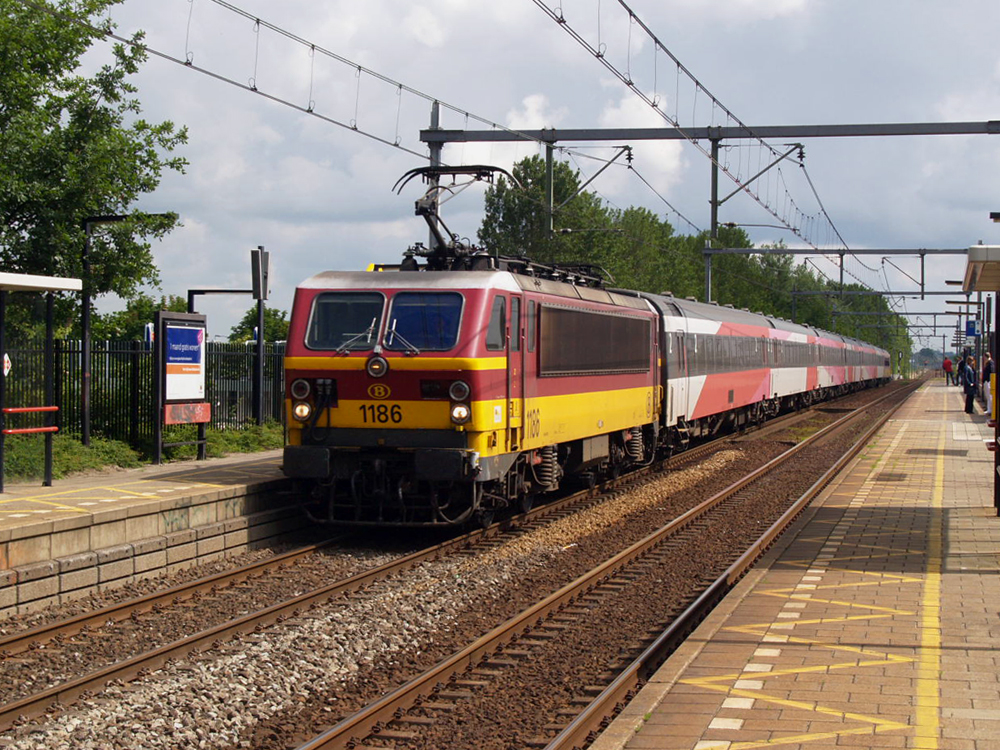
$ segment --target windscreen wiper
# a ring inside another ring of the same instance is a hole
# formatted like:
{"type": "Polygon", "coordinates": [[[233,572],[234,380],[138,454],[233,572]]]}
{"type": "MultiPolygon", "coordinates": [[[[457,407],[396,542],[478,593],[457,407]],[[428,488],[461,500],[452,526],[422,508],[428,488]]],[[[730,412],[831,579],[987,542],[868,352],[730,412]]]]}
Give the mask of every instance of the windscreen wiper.
{"type": "Polygon", "coordinates": [[[420,350],[408,341],[401,334],[396,331],[396,326],[397,320],[395,317],[392,321],[391,326],[386,338],[386,346],[392,346],[393,339],[398,338],[406,349],[408,354],[418,355],[420,354],[420,350]]]}
{"type": "Polygon", "coordinates": [[[376,326],[377,318],[374,317],[369,327],[364,331],[353,336],[338,347],[335,351],[336,354],[344,354],[350,346],[364,337],[367,337],[367,343],[370,343],[376,326]]]}

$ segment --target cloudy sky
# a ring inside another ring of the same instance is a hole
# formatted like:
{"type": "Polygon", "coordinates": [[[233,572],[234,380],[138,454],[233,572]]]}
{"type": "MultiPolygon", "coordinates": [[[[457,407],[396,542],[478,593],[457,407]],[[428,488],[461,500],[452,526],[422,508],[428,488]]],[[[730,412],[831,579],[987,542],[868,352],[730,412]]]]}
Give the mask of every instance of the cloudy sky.
{"type": "MultiPolygon", "coordinates": [[[[407,245],[427,239],[424,224],[411,213],[420,189],[415,181],[399,196],[391,188],[404,171],[427,163],[417,132],[429,124],[431,98],[444,101],[443,127],[483,130],[493,123],[512,128],[656,127],[668,124],[530,0],[310,1],[126,0],[110,14],[124,36],[141,27],[151,48],[191,66],[152,56],[136,80],[148,120],[173,120],[189,128],[186,175],[168,175],[142,208],[178,211],[185,226],[154,248],[166,293],[183,294],[190,288],[249,286],[249,250],[262,244],[272,253],[272,305],[288,310],[296,284],[318,270],[361,270],[371,261],[395,262],[407,245]],[[314,115],[260,96],[281,98],[314,115]],[[197,72],[199,68],[240,86],[197,72]]],[[[630,0],[633,11],[679,61],[731,114],[748,125],[979,121],[1000,119],[1000,3],[985,0],[885,0],[630,0]]],[[[849,248],[963,248],[978,241],[1000,245],[1000,226],[989,223],[988,212],[999,210],[1000,135],[805,140],[805,167],[827,212],[849,248]]],[[[730,125],[729,116],[690,82],[613,0],[547,0],[548,5],[682,126],[730,125]]],[[[709,161],[687,142],[635,143],[635,167],[656,192],[625,170],[612,166],[590,186],[614,206],[642,205],[668,218],[681,233],[694,231],[670,206],[700,229],[709,227],[709,161]]],[[[783,214],[789,198],[807,215],[819,208],[799,166],[788,162],[759,186],[762,198],[783,214]]],[[[539,148],[526,145],[451,145],[444,151],[445,162],[509,165],[539,148]]],[[[445,206],[450,229],[473,239],[481,217],[482,189],[474,186],[445,206]]],[[[848,262],[848,271],[872,288],[914,289],[906,276],[871,256],[848,262]]],[[[250,305],[248,297],[202,298],[212,334],[223,336],[250,305]]],[[[588,177],[615,153],[609,144],[569,144],[561,157],[588,177]]],[[[740,196],[725,204],[719,219],[747,225],[779,223],[753,200],[740,196]]],[[[748,177],[762,160],[762,149],[732,142],[722,157],[733,171],[748,177]]],[[[944,278],[961,278],[964,260],[951,256],[927,262],[927,276],[942,291],[944,278]]],[[[749,227],[754,241],[802,245],[794,234],[769,227],[749,227]]],[[[906,301],[906,310],[943,311],[943,298],[906,301]]],[[[917,259],[896,259],[908,275],[920,276],[917,259]]],[[[101,43],[87,62],[98,63],[109,50],[101,43]]],[[[830,231],[813,231],[815,243],[826,245],[830,231]]]]}

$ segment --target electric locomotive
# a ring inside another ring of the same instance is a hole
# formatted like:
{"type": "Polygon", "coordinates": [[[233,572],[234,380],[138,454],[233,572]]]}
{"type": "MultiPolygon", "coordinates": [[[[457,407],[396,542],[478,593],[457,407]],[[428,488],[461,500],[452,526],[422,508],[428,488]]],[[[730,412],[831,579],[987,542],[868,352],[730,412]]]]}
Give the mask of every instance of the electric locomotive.
{"type": "MultiPolygon", "coordinates": [[[[352,524],[442,525],[490,521],[497,510],[530,507],[534,498],[570,480],[585,484],[652,461],[656,457],[727,428],[741,428],[780,412],[854,389],[884,383],[889,377],[889,354],[868,344],[767,316],[666,296],[606,288],[599,270],[588,266],[552,267],[517,258],[500,258],[458,242],[446,229],[436,211],[436,186],[416,206],[432,230],[432,247],[411,246],[400,265],[359,272],[324,272],[305,280],[295,292],[285,359],[287,441],[283,472],[305,485],[305,509],[316,522],[352,524]]],[[[435,177],[465,169],[427,168],[409,173],[435,177]]],[[[475,167],[472,172],[478,180],[491,175],[493,168],[475,167]]]]}
{"type": "Polygon", "coordinates": [[[656,318],[643,299],[545,277],[537,266],[530,276],[508,270],[323,273],[306,280],[296,291],[286,353],[288,443],[283,468],[289,476],[313,480],[314,516],[325,521],[414,524],[460,523],[474,516],[487,522],[494,511],[512,505],[527,509],[536,494],[557,488],[562,476],[611,466],[622,469],[652,457],[659,406],[656,318]]]}

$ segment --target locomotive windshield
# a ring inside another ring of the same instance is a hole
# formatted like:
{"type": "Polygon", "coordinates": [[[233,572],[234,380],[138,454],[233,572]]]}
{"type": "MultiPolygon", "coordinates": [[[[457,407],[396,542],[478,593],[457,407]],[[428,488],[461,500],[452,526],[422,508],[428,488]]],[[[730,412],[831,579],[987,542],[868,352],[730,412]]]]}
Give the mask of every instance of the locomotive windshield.
{"type": "Polygon", "coordinates": [[[444,351],[453,348],[457,342],[463,303],[462,295],[452,292],[399,292],[392,298],[384,342],[385,349],[408,351],[414,353],[427,350],[444,351]]]}
{"type": "Polygon", "coordinates": [[[384,306],[383,294],[370,292],[325,292],[315,298],[305,342],[308,348],[323,350],[334,350],[340,352],[372,349],[377,338],[384,306]]]}

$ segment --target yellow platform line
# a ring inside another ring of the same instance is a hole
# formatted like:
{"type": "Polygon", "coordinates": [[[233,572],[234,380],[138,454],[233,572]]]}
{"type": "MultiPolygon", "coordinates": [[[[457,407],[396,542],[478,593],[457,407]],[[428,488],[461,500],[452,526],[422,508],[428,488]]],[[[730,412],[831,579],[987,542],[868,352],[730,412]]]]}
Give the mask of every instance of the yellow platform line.
{"type": "Polygon", "coordinates": [[[943,425],[939,433],[931,506],[931,519],[928,531],[928,548],[926,582],[922,599],[922,612],[920,624],[921,639],[916,694],[917,699],[915,741],[913,747],[919,750],[936,750],[939,746],[940,722],[940,692],[941,630],[940,610],[941,606],[941,575],[943,546],[942,533],[944,486],[944,463],[943,450],[946,443],[946,432],[943,425]]]}
{"type": "MultiPolygon", "coordinates": [[[[716,676],[679,680],[684,684],[693,685],[732,696],[744,697],[787,708],[795,708],[851,721],[862,722],[865,726],[821,733],[808,733],[755,741],[705,743],[702,748],[723,747],[733,750],[806,743],[839,738],[846,735],[858,735],[914,729],[914,747],[920,750],[938,750],[939,720],[940,624],[941,532],[944,470],[941,451],[945,443],[944,429],[939,434],[932,502],[932,523],[927,532],[928,546],[927,576],[920,578],[905,575],[826,567],[826,571],[878,577],[877,581],[859,581],[817,586],[809,591],[889,584],[923,583],[920,618],[920,644],[914,657],[781,634],[783,643],[812,646],[856,654],[863,659],[844,662],[774,670],[767,672],[742,672],[716,676]],[[800,674],[915,663],[918,668],[916,695],[915,726],[878,717],[838,710],[815,703],[790,700],[756,690],[736,688],[738,680],[778,678],[800,674]]],[[[790,630],[800,626],[917,615],[915,611],[829,599],[810,598],[805,600],[834,606],[867,610],[867,614],[734,626],[724,630],[763,637],[775,630],[790,630]]],[[[804,600],[802,588],[783,587],[759,592],[760,595],[796,600],[804,600]]],[[[904,553],[873,544],[870,549],[886,549],[890,554],[875,556],[884,560],[904,553]]],[[[904,426],[887,448],[889,454],[901,441],[904,426]]],[[[792,562],[792,567],[812,567],[813,560],[792,562]]],[[[858,554],[841,560],[872,559],[870,555],[858,554]]],[[[864,484],[871,483],[878,461],[864,484]]]]}

